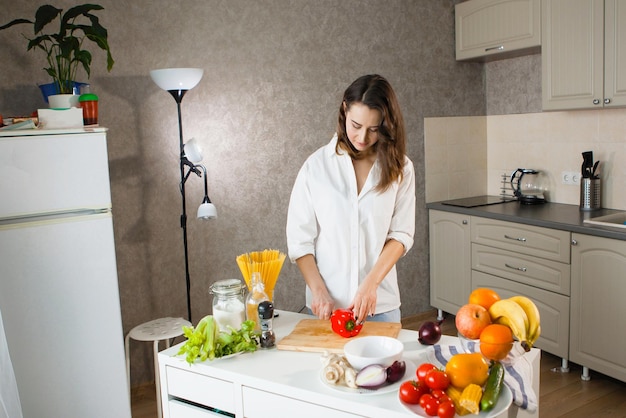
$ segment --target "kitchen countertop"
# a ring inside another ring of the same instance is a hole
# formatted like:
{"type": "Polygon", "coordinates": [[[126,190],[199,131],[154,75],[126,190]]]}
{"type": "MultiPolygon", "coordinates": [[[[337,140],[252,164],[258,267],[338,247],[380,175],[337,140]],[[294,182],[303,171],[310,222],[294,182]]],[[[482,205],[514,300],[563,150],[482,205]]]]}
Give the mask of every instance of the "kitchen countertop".
{"type": "MultiPolygon", "coordinates": [[[[320,416],[320,408],[324,409],[325,416],[394,417],[415,417],[419,415],[407,410],[398,399],[397,390],[368,394],[352,393],[323,383],[320,377],[321,368],[320,357],[322,352],[295,351],[272,349],[243,354],[232,358],[201,362],[197,361],[191,366],[186,363],[183,356],[176,356],[182,343],[159,352],[158,357],[164,418],[171,418],[175,416],[191,416],[190,406],[186,415],[171,414],[181,399],[229,411],[237,417],[250,416],[293,416],[295,410],[300,410],[298,416],[307,417],[320,416]],[[220,401],[232,404],[230,410],[224,405],[214,405],[220,401]],[[251,400],[262,399],[251,407],[251,400]],[[260,394],[260,398],[251,398],[255,393],[260,394]]],[[[432,358],[434,347],[421,345],[417,339],[417,331],[401,329],[397,338],[404,344],[403,359],[416,367],[432,358]]],[[[309,315],[279,310],[279,316],[274,319],[273,326],[277,342],[290,334],[300,320],[315,318],[309,315]]],[[[540,390],[539,367],[541,350],[534,348],[524,355],[532,370],[532,387],[537,395],[540,390]]],[[[539,417],[539,410],[532,414],[512,404],[508,411],[501,412],[497,417],[539,417]]],[[[438,344],[445,346],[459,344],[457,337],[443,335],[438,344]]],[[[409,379],[408,375],[400,381],[409,379]]]]}
{"type": "Polygon", "coordinates": [[[625,211],[609,209],[601,209],[590,211],[581,211],[577,205],[554,203],[547,202],[543,204],[533,205],[522,204],[516,201],[469,208],[447,205],[442,202],[427,203],[427,208],[437,210],[487,218],[555,229],[596,236],[621,240],[626,240],[626,232],[623,228],[585,224],[583,220],[623,212],[625,211]]]}

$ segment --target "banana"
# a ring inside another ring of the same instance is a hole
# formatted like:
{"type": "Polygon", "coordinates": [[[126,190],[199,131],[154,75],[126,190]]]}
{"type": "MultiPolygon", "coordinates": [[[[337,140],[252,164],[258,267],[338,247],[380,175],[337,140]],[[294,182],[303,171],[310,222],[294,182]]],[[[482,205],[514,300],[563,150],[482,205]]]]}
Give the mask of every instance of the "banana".
{"type": "Polygon", "coordinates": [[[516,295],[508,299],[513,301],[519,305],[525,312],[528,318],[527,339],[528,337],[527,343],[531,348],[535,342],[540,334],[540,315],[539,311],[537,307],[533,301],[527,297],[520,295],[516,295]]]}
{"type": "Polygon", "coordinates": [[[488,309],[493,322],[509,326],[513,334],[522,344],[527,352],[530,348],[526,349],[528,338],[527,331],[529,327],[529,321],[526,313],[519,304],[509,299],[502,299],[497,301],[488,309]]]}

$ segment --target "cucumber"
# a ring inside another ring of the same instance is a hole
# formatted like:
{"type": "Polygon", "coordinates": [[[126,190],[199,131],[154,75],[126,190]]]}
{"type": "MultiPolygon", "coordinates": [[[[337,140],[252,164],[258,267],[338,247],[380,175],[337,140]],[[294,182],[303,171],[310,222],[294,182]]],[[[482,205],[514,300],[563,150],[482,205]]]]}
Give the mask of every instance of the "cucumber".
{"type": "Polygon", "coordinates": [[[490,411],[496,404],[500,395],[504,381],[504,375],[505,371],[503,366],[500,362],[496,361],[492,363],[488,378],[486,383],[484,392],[480,402],[480,411],[490,411]]]}

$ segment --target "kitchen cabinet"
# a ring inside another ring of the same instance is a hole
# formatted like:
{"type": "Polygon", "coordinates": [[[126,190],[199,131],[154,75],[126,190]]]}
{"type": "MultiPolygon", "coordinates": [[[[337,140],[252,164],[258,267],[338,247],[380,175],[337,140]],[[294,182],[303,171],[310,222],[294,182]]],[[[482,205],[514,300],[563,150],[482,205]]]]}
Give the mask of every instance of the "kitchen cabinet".
{"type": "Polygon", "coordinates": [[[569,346],[570,266],[570,232],[479,217],[471,217],[472,263],[472,279],[471,288],[484,287],[494,288],[502,297],[508,297],[518,294],[531,298],[536,304],[541,315],[542,333],[535,345],[543,350],[564,358],[568,358],[569,346]]]}
{"type": "Polygon", "coordinates": [[[538,53],[541,45],[541,11],[540,0],[470,0],[455,5],[456,48],[456,60],[480,60],[484,61],[534,53],[538,53]]]}
{"type": "Polygon", "coordinates": [[[431,277],[431,305],[439,310],[455,314],[462,305],[466,304],[471,290],[481,286],[495,289],[503,298],[517,294],[524,295],[534,300],[538,307],[542,320],[542,334],[536,343],[537,347],[567,360],[569,354],[570,302],[570,247],[571,232],[443,211],[429,210],[431,277]]]}
{"type": "Polygon", "coordinates": [[[430,265],[430,301],[431,305],[442,311],[454,313],[467,302],[470,292],[471,279],[470,216],[434,210],[429,210],[430,265]]]}
{"type": "Polygon", "coordinates": [[[570,359],[584,367],[592,369],[626,382],[626,338],[623,332],[626,315],[626,305],[623,300],[626,293],[626,241],[617,240],[580,234],[572,234],[572,269],[570,359]]]}
{"type": "Polygon", "coordinates": [[[626,0],[543,0],[542,7],[542,100],[544,110],[589,109],[593,108],[626,106],[626,42],[622,41],[626,38],[626,0]]]}

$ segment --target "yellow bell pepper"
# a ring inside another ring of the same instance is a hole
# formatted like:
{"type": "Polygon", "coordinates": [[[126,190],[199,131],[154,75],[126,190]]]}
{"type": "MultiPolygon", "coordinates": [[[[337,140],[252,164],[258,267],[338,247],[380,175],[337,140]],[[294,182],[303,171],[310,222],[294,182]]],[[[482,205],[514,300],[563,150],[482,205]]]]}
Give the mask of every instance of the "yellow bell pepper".
{"type": "Polygon", "coordinates": [[[461,389],[471,384],[475,384],[480,386],[484,385],[489,375],[489,365],[480,353],[461,353],[453,356],[446,365],[445,371],[448,375],[450,379],[450,383],[454,386],[461,389]]]}

